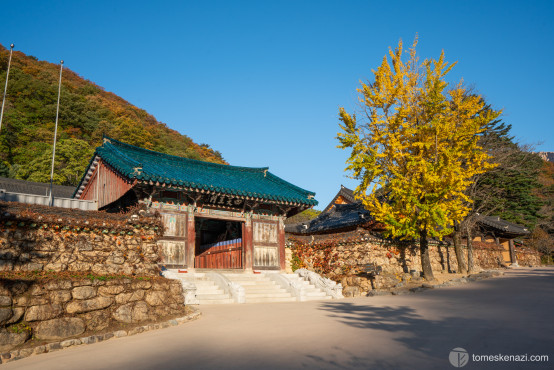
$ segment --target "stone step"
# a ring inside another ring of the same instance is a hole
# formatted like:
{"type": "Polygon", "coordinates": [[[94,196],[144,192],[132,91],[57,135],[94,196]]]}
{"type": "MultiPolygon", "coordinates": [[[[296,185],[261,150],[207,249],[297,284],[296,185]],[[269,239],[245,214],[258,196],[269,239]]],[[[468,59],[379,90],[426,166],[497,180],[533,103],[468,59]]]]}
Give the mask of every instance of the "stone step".
{"type": "Polygon", "coordinates": [[[249,297],[247,296],[245,300],[246,303],[258,303],[279,302],[295,302],[297,298],[293,297],[272,297],[268,298],[256,297],[249,297]]]}
{"type": "Polygon", "coordinates": [[[266,291],[264,292],[254,292],[256,293],[246,292],[245,295],[246,299],[251,298],[277,298],[292,297],[290,293],[285,291],[286,292],[280,292],[266,291]]]}
{"type": "Polygon", "coordinates": [[[228,298],[226,299],[200,299],[198,300],[200,305],[220,304],[231,304],[235,303],[233,299],[232,298],[228,298]]]}
{"type": "Polygon", "coordinates": [[[305,292],[305,296],[310,297],[326,297],[327,295],[326,293],[320,290],[318,291],[311,291],[305,292]]]}
{"type": "Polygon", "coordinates": [[[275,286],[270,289],[266,287],[260,287],[252,286],[250,287],[243,287],[246,289],[244,289],[246,294],[262,292],[279,292],[277,293],[287,292],[287,290],[279,287],[275,286]]]}
{"type": "Polygon", "coordinates": [[[230,278],[226,277],[231,281],[233,282],[244,283],[249,283],[266,282],[270,282],[271,280],[267,278],[249,278],[247,277],[243,278],[239,278],[233,277],[235,278],[230,278]]]}
{"type": "Polygon", "coordinates": [[[192,281],[192,283],[196,285],[198,287],[207,287],[216,286],[216,284],[212,281],[192,281]]]}
{"type": "Polygon", "coordinates": [[[213,295],[221,295],[226,294],[223,290],[219,288],[214,288],[216,289],[197,289],[196,293],[197,297],[199,295],[204,295],[208,294],[213,295]]]}
{"type": "Polygon", "coordinates": [[[196,298],[200,300],[212,300],[223,299],[227,299],[231,298],[228,293],[209,294],[210,293],[204,294],[205,293],[198,294],[197,292],[196,298]]]}

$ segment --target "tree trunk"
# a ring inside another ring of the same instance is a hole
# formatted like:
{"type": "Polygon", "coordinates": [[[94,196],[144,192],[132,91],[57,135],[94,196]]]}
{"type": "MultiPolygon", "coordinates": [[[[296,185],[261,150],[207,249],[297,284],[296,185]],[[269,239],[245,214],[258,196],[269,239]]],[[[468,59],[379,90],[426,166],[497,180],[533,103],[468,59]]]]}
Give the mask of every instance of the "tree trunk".
{"type": "Polygon", "coordinates": [[[466,225],[467,242],[468,258],[468,273],[470,274],[474,272],[474,259],[473,250],[472,237],[469,225],[466,225]]]}
{"type": "Polygon", "coordinates": [[[511,263],[514,266],[518,266],[517,257],[514,246],[514,242],[513,239],[510,239],[509,242],[509,248],[511,263]]]}
{"type": "Polygon", "coordinates": [[[422,268],[423,275],[426,280],[431,281],[435,280],[431,264],[428,244],[427,235],[427,230],[422,230],[424,231],[420,231],[420,253],[422,268]]]}
{"type": "Polygon", "coordinates": [[[462,274],[467,272],[467,268],[463,252],[461,238],[461,233],[460,231],[457,227],[454,232],[453,238],[455,251],[457,262],[458,267],[457,269],[457,273],[461,273],[462,274]]]}

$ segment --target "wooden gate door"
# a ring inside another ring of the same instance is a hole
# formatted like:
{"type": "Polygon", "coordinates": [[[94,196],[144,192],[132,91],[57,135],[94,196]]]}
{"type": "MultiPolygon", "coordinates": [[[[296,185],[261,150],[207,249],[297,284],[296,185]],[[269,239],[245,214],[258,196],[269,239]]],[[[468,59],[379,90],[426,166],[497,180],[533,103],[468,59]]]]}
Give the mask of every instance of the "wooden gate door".
{"type": "Polygon", "coordinates": [[[254,244],[253,253],[253,268],[258,269],[279,269],[279,254],[278,231],[278,223],[269,221],[255,221],[253,224],[253,240],[254,244]]]}
{"type": "Polygon", "coordinates": [[[162,217],[165,229],[164,236],[157,242],[161,249],[161,253],[162,257],[160,263],[170,268],[182,268],[187,267],[186,255],[185,251],[186,243],[186,235],[187,215],[175,213],[162,213],[162,217]]]}
{"type": "Polygon", "coordinates": [[[211,244],[201,245],[195,258],[195,267],[198,268],[223,269],[242,269],[242,238],[211,244]]]}

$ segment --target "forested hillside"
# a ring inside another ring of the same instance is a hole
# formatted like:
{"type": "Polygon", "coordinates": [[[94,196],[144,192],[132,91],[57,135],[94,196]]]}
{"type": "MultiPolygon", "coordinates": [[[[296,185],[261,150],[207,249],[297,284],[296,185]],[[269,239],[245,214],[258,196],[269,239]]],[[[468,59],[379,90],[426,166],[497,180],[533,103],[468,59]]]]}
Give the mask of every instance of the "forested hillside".
{"type": "MultiPolygon", "coordinates": [[[[77,184],[96,147],[100,145],[104,135],[138,146],[178,156],[220,163],[225,163],[220,153],[211,149],[207,144],[197,144],[189,137],[167,127],[145,111],[134,106],[118,96],[83,78],[71,70],[64,68],[62,84],[54,183],[68,185],[77,184]]],[[[14,50],[11,64],[4,116],[0,133],[0,176],[43,182],[49,181],[56,108],[59,72],[59,66],[14,50]]],[[[8,64],[9,50],[0,44],[0,85],[3,92],[8,64]]]]}

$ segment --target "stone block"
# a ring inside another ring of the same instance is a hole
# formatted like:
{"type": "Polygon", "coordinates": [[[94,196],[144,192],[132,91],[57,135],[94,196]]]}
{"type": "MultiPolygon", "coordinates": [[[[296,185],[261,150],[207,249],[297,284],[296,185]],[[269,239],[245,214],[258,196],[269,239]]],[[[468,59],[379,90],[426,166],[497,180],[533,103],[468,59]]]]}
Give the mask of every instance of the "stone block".
{"type": "Polygon", "coordinates": [[[102,330],[106,328],[110,325],[111,321],[110,313],[105,310],[100,310],[96,311],[92,311],[82,315],[81,317],[85,322],[88,330],[94,331],[98,331],[102,330]]]}
{"type": "Polygon", "coordinates": [[[164,305],[167,301],[167,293],[164,291],[158,291],[154,290],[147,293],[146,296],[145,300],[149,305],[154,306],[164,305]]]}
{"type": "Polygon", "coordinates": [[[71,340],[67,340],[60,342],[61,347],[65,348],[81,344],[81,341],[78,339],[69,339],[71,340]]]}
{"type": "Polygon", "coordinates": [[[49,352],[53,352],[59,350],[63,349],[62,348],[61,344],[58,342],[54,342],[56,343],[50,343],[46,345],[47,351],[49,352]]]}
{"type": "Polygon", "coordinates": [[[68,280],[54,280],[47,282],[44,286],[45,289],[50,290],[67,290],[72,288],[72,282],[68,280]]]}
{"type": "Polygon", "coordinates": [[[105,333],[107,334],[103,334],[104,340],[108,340],[114,337],[114,334],[112,333],[105,333]]]}
{"type": "Polygon", "coordinates": [[[34,350],[34,348],[27,348],[19,350],[19,357],[24,358],[24,357],[28,357],[33,354],[34,350]]]}
{"type": "Polygon", "coordinates": [[[138,281],[134,281],[131,285],[132,289],[149,289],[152,287],[152,283],[148,281],[142,280],[136,280],[138,281]]]}
{"type": "Polygon", "coordinates": [[[82,319],[78,318],[59,318],[40,322],[35,329],[35,335],[37,339],[46,340],[56,340],[63,339],[82,334],[85,330],[85,325],[82,319]]]}
{"type": "Polygon", "coordinates": [[[11,306],[12,302],[12,298],[9,296],[0,296],[0,307],[3,306],[11,306]]]}
{"type": "Polygon", "coordinates": [[[12,316],[5,324],[12,324],[17,322],[21,319],[25,312],[25,308],[21,307],[15,307],[11,310],[13,311],[13,315],[12,316]]]}
{"type": "Polygon", "coordinates": [[[96,290],[94,287],[90,286],[81,286],[73,289],[71,293],[73,298],[76,299],[80,300],[92,298],[96,296],[96,290]]]}
{"type": "Polygon", "coordinates": [[[46,304],[42,305],[32,306],[26,309],[24,319],[29,322],[34,321],[41,321],[48,320],[54,318],[58,316],[63,312],[62,307],[58,304],[46,304]]]}
{"type": "Polygon", "coordinates": [[[356,286],[348,286],[344,288],[343,289],[343,295],[346,297],[356,297],[361,295],[361,292],[360,287],[356,286]]]}
{"type": "Polygon", "coordinates": [[[144,321],[149,319],[149,315],[148,306],[145,302],[141,301],[134,303],[130,303],[123,305],[116,310],[112,315],[114,319],[120,322],[129,323],[134,323],[144,321]]]}
{"type": "Polygon", "coordinates": [[[22,271],[42,271],[43,267],[43,265],[39,263],[36,263],[30,262],[22,265],[20,269],[22,271]]]}
{"type": "Polygon", "coordinates": [[[6,329],[2,329],[4,330],[0,330],[0,351],[8,351],[13,348],[24,343],[30,336],[30,334],[27,330],[20,333],[14,333],[6,329]]]}
{"type": "Polygon", "coordinates": [[[51,302],[56,303],[63,303],[67,302],[71,300],[72,294],[67,290],[58,290],[56,291],[50,291],[50,294],[49,294],[51,302]]]}
{"type": "Polygon", "coordinates": [[[81,313],[102,309],[108,307],[113,303],[113,299],[108,297],[98,297],[87,300],[73,301],[69,303],[66,307],[66,312],[70,314],[81,313]]]}
{"type": "Polygon", "coordinates": [[[138,301],[133,308],[132,313],[132,318],[134,322],[139,322],[144,321],[149,319],[148,311],[148,307],[146,303],[142,301],[138,301]]]}
{"type": "Polygon", "coordinates": [[[103,286],[98,288],[98,294],[105,296],[117,295],[121,293],[125,290],[124,286],[120,285],[113,285],[109,286],[103,286]]]}
{"type": "Polygon", "coordinates": [[[116,303],[121,304],[125,304],[131,302],[142,300],[144,298],[145,292],[144,290],[135,290],[135,291],[127,293],[123,293],[119,294],[115,297],[116,303]]]}
{"type": "Polygon", "coordinates": [[[13,315],[13,311],[12,311],[11,307],[0,307],[0,324],[3,324],[7,322],[13,315]]]}
{"type": "Polygon", "coordinates": [[[80,338],[81,343],[84,344],[89,344],[96,343],[96,336],[93,335],[93,336],[84,337],[80,338]]]}
{"type": "Polygon", "coordinates": [[[133,335],[138,334],[144,332],[144,328],[141,326],[137,327],[136,327],[130,330],[129,329],[128,335],[133,335]]]}
{"type": "Polygon", "coordinates": [[[123,330],[119,330],[117,331],[116,331],[112,334],[117,338],[124,337],[128,335],[127,332],[128,331],[123,330]]]}
{"type": "Polygon", "coordinates": [[[116,310],[114,312],[112,315],[114,319],[120,322],[127,323],[131,323],[132,321],[132,305],[130,304],[126,304],[121,306],[116,310]]]}

